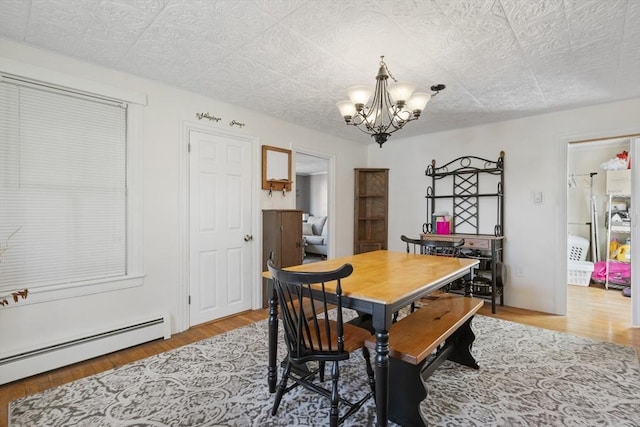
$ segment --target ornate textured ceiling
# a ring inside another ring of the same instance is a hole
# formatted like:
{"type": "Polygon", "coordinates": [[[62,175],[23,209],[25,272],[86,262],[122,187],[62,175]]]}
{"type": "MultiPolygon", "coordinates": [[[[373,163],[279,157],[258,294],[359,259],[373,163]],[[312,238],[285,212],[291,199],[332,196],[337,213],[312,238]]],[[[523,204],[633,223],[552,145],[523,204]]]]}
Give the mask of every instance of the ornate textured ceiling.
{"type": "Polygon", "coordinates": [[[448,88],[432,100],[421,120],[407,125],[398,135],[414,135],[607,102],[640,96],[640,0],[166,0],[0,0],[0,36],[130,73],[269,114],[276,117],[356,141],[371,142],[371,137],[345,125],[334,104],[346,97],[346,88],[356,84],[374,85],[380,54],[384,57],[396,79],[415,83],[426,92],[432,84],[445,83],[448,88]]]}

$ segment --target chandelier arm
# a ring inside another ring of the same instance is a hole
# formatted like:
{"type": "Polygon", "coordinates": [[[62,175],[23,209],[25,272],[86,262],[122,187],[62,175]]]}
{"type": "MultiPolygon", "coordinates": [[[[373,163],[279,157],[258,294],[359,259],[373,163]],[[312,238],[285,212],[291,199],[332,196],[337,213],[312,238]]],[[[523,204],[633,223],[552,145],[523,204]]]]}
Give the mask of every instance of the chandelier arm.
{"type": "Polygon", "coordinates": [[[371,136],[374,135],[373,130],[370,131],[362,128],[361,126],[354,123],[349,123],[349,125],[353,126],[360,131],[366,134],[371,136]]]}
{"type": "Polygon", "coordinates": [[[394,104],[388,92],[388,81],[389,71],[385,63],[381,60],[381,68],[376,79],[376,86],[374,98],[372,102],[372,106],[375,110],[376,114],[374,120],[374,129],[379,133],[386,133],[393,123],[392,111],[394,111],[394,104]],[[387,120],[388,124],[384,124],[387,120]]]}

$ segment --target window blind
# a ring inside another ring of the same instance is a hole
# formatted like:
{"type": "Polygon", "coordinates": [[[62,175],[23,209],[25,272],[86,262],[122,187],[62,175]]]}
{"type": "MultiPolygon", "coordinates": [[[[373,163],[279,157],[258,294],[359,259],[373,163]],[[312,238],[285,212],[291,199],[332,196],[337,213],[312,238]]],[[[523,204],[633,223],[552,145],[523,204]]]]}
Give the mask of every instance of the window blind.
{"type": "Polygon", "coordinates": [[[65,90],[2,78],[0,87],[0,289],[7,290],[76,283],[126,275],[126,239],[127,208],[126,180],[126,105],[65,90]]]}

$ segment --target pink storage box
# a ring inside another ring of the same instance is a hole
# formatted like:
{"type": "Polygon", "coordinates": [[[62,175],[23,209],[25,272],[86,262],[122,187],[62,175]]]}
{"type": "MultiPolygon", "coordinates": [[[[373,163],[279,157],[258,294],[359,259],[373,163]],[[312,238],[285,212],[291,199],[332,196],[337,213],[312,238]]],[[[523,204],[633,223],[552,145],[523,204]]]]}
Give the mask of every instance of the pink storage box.
{"type": "Polygon", "coordinates": [[[436,234],[441,235],[446,235],[450,234],[450,222],[448,221],[440,221],[436,222],[436,234]]]}

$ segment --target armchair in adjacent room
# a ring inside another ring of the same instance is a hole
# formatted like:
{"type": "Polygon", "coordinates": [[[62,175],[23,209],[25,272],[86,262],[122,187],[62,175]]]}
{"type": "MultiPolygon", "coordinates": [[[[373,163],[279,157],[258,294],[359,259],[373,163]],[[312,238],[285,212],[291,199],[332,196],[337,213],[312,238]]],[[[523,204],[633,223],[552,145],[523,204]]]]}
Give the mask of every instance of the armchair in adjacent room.
{"type": "Polygon", "coordinates": [[[306,223],[303,223],[303,238],[305,242],[305,253],[318,255],[326,257],[327,255],[328,241],[328,223],[327,216],[309,216],[306,223]]]}

